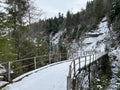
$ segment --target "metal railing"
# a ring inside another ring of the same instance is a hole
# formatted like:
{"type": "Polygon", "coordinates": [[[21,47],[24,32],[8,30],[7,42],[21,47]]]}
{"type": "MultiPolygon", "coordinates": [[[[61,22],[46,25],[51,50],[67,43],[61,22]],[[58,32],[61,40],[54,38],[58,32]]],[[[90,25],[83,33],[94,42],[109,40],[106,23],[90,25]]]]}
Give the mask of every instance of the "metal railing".
{"type": "MultiPolygon", "coordinates": [[[[75,87],[74,83],[77,81],[74,81],[77,76],[82,70],[88,68],[86,67],[90,66],[91,63],[93,63],[101,57],[107,53],[105,52],[98,52],[92,51],[88,51],[86,52],[82,52],[86,54],[81,54],[81,55],[73,59],[70,65],[69,66],[69,70],[67,78],[67,90],[76,90],[75,87]]],[[[90,80],[90,76],[89,74],[89,78],[90,80]]],[[[90,72],[90,67],[89,70],[90,72]]]]}
{"type": "Polygon", "coordinates": [[[97,52],[93,51],[85,51],[87,52],[83,52],[79,55],[81,56],[75,57],[77,58],[74,58],[69,66],[69,75],[67,76],[70,76],[72,78],[77,75],[77,74],[82,67],[83,69],[83,65],[84,66],[86,67],[89,60],[92,60],[87,58],[92,58],[94,61],[95,57],[95,53],[97,52]],[[83,64],[84,62],[84,65],[83,64]]]}

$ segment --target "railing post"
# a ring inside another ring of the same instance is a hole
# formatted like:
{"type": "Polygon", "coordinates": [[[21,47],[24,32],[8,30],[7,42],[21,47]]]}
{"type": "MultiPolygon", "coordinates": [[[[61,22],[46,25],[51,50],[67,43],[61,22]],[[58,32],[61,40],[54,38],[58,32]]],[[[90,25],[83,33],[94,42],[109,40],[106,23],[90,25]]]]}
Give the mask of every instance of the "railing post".
{"type": "Polygon", "coordinates": [[[10,83],[11,79],[11,64],[10,60],[7,64],[7,79],[10,83]]]}
{"type": "Polygon", "coordinates": [[[86,63],[87,57],[85,55],[85,70],[86,68],[86,63]]]}
{"type": "Polygon", "coordinates": [[[72,90],[76,90],[76,79],[75,76],[72,80],[72,90]]]}
{"type": "Polygon", "coordinates": [[[91,72],[91,68],[90,70],[91,62],[91,54],[90,56],[89,67],[89,73],[88,77],[89,81],[89,90],[91,87],[91,74],[90,76],[91,72]]]}
{"type": "Polygon", "coordinates": [[[34,69],[36,69],[37,68],[36,63],[36,57],[34,57],[34,69]]]}
{"type": "Polygon", "coordinates": [[[67,78],[67,90],[71,90],[71,86],[72,88],[71,83],[71,77],[69,75],[67,78]]]}
{"type": "Polygon", "coordinates": [[[93,55],[93,62],[94,60],[94,53],[93,55]]]}
{"type": "Polygon", "coordinates": [[[79,58],[79,74],[80,72],[81,64],[80,60],[80,56],[79,58]]]}
{"type": "Polygon", "coordinates": [[[59,53],[60,57],[60,62],[62,58],[63,55],[64,58],[64,54],[62,55],[60,54],[62,53],[59,53]]]}
{"type": "Polygon", "coordinates": [[[75,59],[73,62],[74,66],[73,64],[74,68],[74,78],[76,74],[75,69],[76,69],[75,66],[75,59]]]}
{"type": "Polygon", "coordinates": [[[71,80],[72,82],[71,77],[72,72],[71,69],[71,64],[69,67],[69,73],[67,77],[67,90],[71,90],[72,86],[72,83],[71,80]]]}
{"type": "Polygon", "coordinates": [[[71,77],[72,72],[71,68],[71,64],[69,67],[69,76],[71,77]]]}
{"type": "Polygon", "coordinates": [[[48,56],[49,62],[50,65],[51,63],[51,52],[49,52],[48,56]]]}

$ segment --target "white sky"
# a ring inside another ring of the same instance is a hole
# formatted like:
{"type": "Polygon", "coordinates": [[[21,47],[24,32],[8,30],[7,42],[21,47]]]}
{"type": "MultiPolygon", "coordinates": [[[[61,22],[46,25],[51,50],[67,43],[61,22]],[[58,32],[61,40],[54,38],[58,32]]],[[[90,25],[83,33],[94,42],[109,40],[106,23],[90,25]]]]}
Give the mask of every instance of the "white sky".
{"type": "Polygon", "coordinates": [[[40,10],[41,8],[44,13],[42,16],[42,18],[47,18],[57,16],[59,12],[63,13],[65,17],[67,11],[69,10],[74,13],[76,13],[76,12],[81,10],[83,7],[83,10],[86,6],[86,2],[88,1],[92,1],[90,0],[31,0],[34,2],[34,6],[38,7],[40,10]]]}

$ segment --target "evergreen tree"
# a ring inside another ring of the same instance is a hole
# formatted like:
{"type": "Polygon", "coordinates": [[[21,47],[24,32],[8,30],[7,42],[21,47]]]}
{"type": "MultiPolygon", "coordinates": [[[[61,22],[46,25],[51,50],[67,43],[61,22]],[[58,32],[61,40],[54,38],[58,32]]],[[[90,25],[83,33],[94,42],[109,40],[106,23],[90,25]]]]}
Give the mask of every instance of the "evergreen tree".
{"type": "MultiPolygon", "coordinates": [[[[9,15],[8,13],[7,15],[6,9],[7,8],[1,5],[2,4],[6,5],[6,3],[1,1],[0,2],[0,11],[1,9],[0,14],[0,31],[3,30],[7,27],[11,26],[10,25],[10,24],[7,19],[9,15]],[[3,11],[2,12],[2,10],[3,10],[3,11]]],[[[0,33],[1,33],[2,32],[0,32],[0,33]]]]}
{"type": "Polygon", "coordinates": [[[72,13],[71,15],[70,11],[68,11],[66,17],[66,27],[68,31],[72,25],[72,13]]]}
{"type": "Polygon", "coordinates": [[[95,8],[94,6],[95,11],[96,12],[94,12],[97,19],[97,21],[98,21],[102,20],[100,19],[104,17],[103,6],[104,8],[103,3],[104,0],[95,0],[95,4],[94,2],[95,6],[94,4],[95,8]]]}
{"type": "Polygon", "coordinates": [[[112,7],[110,13],[110,19],[111,21],[115,20],[116,16],[118,20],[119,19],[120,21],[120,0],[114,0],[113,4],[112,2],[112,7]]]}
{"type": "Polygon", "coordinates": [[[9,61],[13,59],[14,59],[15,56],[13,52],[14,49],[13,46],[12,38],[9,37],[7,33],[9,32],[9,29],[8,28],[10,27],[11,23],[9,23],[8,18],[9,14],[7,13],[6,6],[7,6],[5,1],[3,1],[1,0],[0,3],[0,10],[1,8],[0,17],[0,61],[4,61],[2,62],[7,61],[9,61]]]}
{"type": "Polygon", "coordinates": [[[59,13],[58,15],[58,19],[59,25],[63,23],[64,19],[63,14],[59,13]]]}
{"type": "Polygon", "coordinates": [[[8,8],[9,14],[10,14],[9,19],[10,23],[12,23],[12,27],[11,27],[13,30],[13,37],[15,41],[14,44],[15,42],[15,46],[17,57],[18,60],[20,57],[20,51],[21,47],[20,49],[21,41],[21,35],[22,37],[21,29],[22,31],[25,26],[24,20],[23,19],[25,16],[29,7],[28,2],[28,0],[11,0],[13,1],[9,0],[7,1],[9,2],[7,2],[10,8],[8,8]]]}

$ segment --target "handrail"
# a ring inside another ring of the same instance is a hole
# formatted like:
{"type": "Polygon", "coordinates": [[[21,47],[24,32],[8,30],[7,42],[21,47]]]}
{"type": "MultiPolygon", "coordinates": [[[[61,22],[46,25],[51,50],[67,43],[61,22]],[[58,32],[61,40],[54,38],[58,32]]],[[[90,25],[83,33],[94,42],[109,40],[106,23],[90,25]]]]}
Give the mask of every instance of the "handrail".
{"type": "MultiPolygon", "coordinates": [[[[79,67],[82,62],[85,62],[85,64],[86,64],[87,61],[90,61],[86,59],[89,55],[90,57],[93,56],[93,60],[95,58],[95,53],[97,53],[95,51],[86,51],[86,52],[82,52],[86,54],[83,54],[83,56],[79,56],[73,59],[72,62],[70,63],[70,66],[69,66],[69,75],[68,76],[71,76],[71,78],[73,78],[73,76],[75,76],[75,74],[77,74],[78,71],[81,67],[79,67]],[[85,61],[80,61],[81,58],[84,58],[85,59],[85,61]],[[79,65],[78,68],[76,68],[77,65],[79,65]],[[90,52],[90,53],[89,53],[90,52]],[[77,69],[77,70],[76,70],[77,69]],[[71,73],[70,73],[71,72],[71,73]]],[[[86,66],[86,65],[85,65],[86,66]]]]}
{"type": "MultiPolygon", "coordinates": [[[[27,58],[16,60],[5,62],[1,62],[0,64],[5,67],[3,67],[5,71],[5,72],[1,74],[5,76],[5,80],[10,81],[11,83],[12,79],[14,79],[16,76],[14,78],[14,74],[12,73],[17,73],[16,71],[18,70],[18,72],[19,70],[21,75],[21,73],[20,69],[26,70],[25,69],[25,68],[30,67],[30,70],[28,71],[36,69],[45,65],[48,65],[48,63],[51,64],[50,62],[46,63],[45,63],[44,59],[49,61],[49,55],[51,55],[51,60],[53,58],[54,59],[53,55],[55,54],[50,54],[48,55],[36,56],[28,58],[27,58]],[[19,63],[24,63],[20,65],[19,63]],[[29,62],[31,63],[26,63],[29,62]]],[[[60,53],[61,56],[59,57],[62,57],[65,58],[63,57],[67,58],[67,54],[65,53],[60,53]]],[[[26,72],[28,72],[27,70],[26,72]]],[[[16,74],[18,75],[20,75],[18,74],[16,74]]],[[[61,58],[60,59],[61,61],[61,58]]],[[[23,72],[24,74],[24,71],[23,72]]]]}
{"type": "MultiPolygon", "coordinates": [[[[70,63],[70,66],[69,66],[70,68],[69,68],[69,73],[70,71],[75,71],[75,72],[73,72],[74,75],[68,75],[68,76],[74,76],[75,74],[77,74],[76,72],[81,68],[86,67],[86,65],[91,63],[97,59],[106,54],[107,52],[95,52],[95,51],[92,51],[92,53],[89,54],[87,52],[86,55],[83,56],[80,56],[73,59],[72,62],[70,63]],[[85,64],[83,65],[83,67],[79,67],[82,62],[85,62],[85,64]],[[87,63],[88,61],[90,61],[90,58],[92,59],[90,63],[87,63]],[[82,61],[80,59],[86,59],[82,61]],[[78,68],[76,68],[78,64],[79,65],[78,68]],[[87,58],[89,58],[88,60],[87,58]],[[77,69],[77,70],[76,70],[77,69]]],[[[72,72],[71,73],[72,74],[72,72]]],[[[72,78],[72,77],[71,77],[72,78]]]]}
{"type": "Polygon", "coordinates": [[[107,52],[97,52],[93,51],[93,52],[88,54],[87,52],[86,55],[82,56],[78,56],[77,58],[73,59],[69,66],[69,72],[67,78],[67,90],[72,90],[72,89],[74,85],[72,85],[74,81],[74,80],[81,71],[81,70],[86,69],[87,69],[87,65],[88,66],[92,63],[93,63],[97,60],[101,58],[103,56],[107,54],[107,52]]]}
{"type": "MultiPolygon", "coordinates": [[[[43,55],[41,56],[35,56],[28,58],[18,59],[10,61],[11,62],[15,62],[24,61],[32,59],[34,59],[34,57],[38,58],[42,58],[47,56],[49,55],[43,55]]],[[[9,62],[7,61],[5,62],[1,62],[0,64],[5,64],[9,62]]],[[[65,55],[64,54],[66,55],[66,53],[61,53],[61,55],[65,55]]],[[[50,54],[51,56],[55,54],[50,54]]]]}

